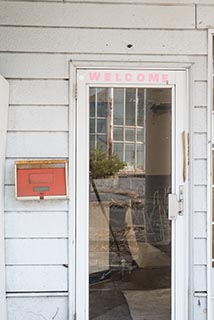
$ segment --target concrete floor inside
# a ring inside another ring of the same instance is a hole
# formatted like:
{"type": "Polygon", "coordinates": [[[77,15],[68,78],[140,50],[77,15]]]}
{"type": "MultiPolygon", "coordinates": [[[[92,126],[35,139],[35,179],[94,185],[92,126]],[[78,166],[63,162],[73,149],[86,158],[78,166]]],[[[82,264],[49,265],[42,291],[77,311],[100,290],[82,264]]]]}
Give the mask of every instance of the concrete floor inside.
{"type": "Polygon", "coordinates": [[[117,270],[112,270],[110,278],[104,281],[95,283],[90,286],[90,320],[167,320],[171,320],[171,292],[170,288],[171,284],[171,271],[170,267],[166,267],[149,269],[144,269],[136,267],[130,273],[130,271],[123,274],[117,270]]]}

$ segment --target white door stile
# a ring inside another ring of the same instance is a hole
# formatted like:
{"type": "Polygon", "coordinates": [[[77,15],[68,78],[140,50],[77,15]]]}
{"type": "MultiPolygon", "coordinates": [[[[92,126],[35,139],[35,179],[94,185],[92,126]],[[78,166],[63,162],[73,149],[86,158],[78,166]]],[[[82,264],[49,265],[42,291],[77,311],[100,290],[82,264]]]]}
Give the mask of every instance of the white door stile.
{"type": "MultiPolygon", "coordinates": [[[[184,188],[184,215],[179,217],[172,222],[172,315],[172,320],[188,320],[188,217],[188,165],[186,165],[186,180],[183,182],[183,157],[182,132],[185,131],[187,146],[188,123],[189,115],[187,96],[187,74],[186,70],[175,70],[163,69],[171,75],[169,81],[164,84],[152,84],[128,83],[129,87],[136,86],[149,88],[153,87],[172,88],[172,187],[172,191],[179,195],[179,187],[181,184],[184,188]]],[[[86,77],[89,69],[77,69],[77,84],[78,92],[76,126],[77,126],[76,147],[77,156],[76,161],[76,166],[73,172],[77,174],[76,189],[76,312],[77,320],[87,320],[89,307],[88,302],[89,291],[88,278],[88,234],[89,224],[88,220],[89,210],[89,198],[88,194],[89,180],[89,121],[88,98],[89,86],[98,86],[107,87],[114,86],[121,87],[127,86],[127,83],[116,84],[112,82],[88,82],[86,77]]],[[[186,147],[185,154],[186,159],[188,159],[187,149],[186,147]]],[[[143,71],[148,72],[145,68],[143,71]]]]}
{"type": "Polygon", "coordinates": [[[213,94],[212,90],[213,86],[213,43],[214,29],[210,29],[208,32],[208,78],[207,101],[207,314],[208,320],[212,320],[214,312],[213,307],[213,302],[211,281],[213,280],[211,274],[212,276],[212,215],[212,177],[213,173],[212,166],[212,145],[214,142],[212,138],[213,134],[212,133],[214,129],[212,126],[213,112],[213,94]]]}
{"type": "Polygon", "coordinates": [[[5,212],[4,203],[4,192],[5,170],[5,165],[6,143],[7,128],[8,114],[8,110],[9,90],[9,86],[7,82],[4,78],[0,76],[0,108],[1,112],[0,123],[0,131],[1,135],[0,144],[0,306],[1,304],[0,311],[0,320],[7,320],[6,299],[6,295],[5,272],[5,256],[4,227],[4,210],[5,212]]]}
{"type": "Polygon", "coordinates": [[[78,95],[77,118],[77,149],[78,149],[76,161],[76,171],[77,175],[76,190],[76,229],[77,227],[76,242],[77,249],[76,260],[76,315],[77,319],[87,319],[88,313],[88,300],[89,296],[88,291],[89,291],[88,282],[88,249],[89,209],[88,203],[89,199],[88,193],[89,179],[89,151],[88,138],[89,126],[88,121],[89,113],[86,107],[88,96],[88,91],[84,90],[85,88],[84,77],[82,80],[79,76],[77,79],[77,84],[78,92],[82,93],[78,95]]]}
{"type": "Polygon", "coordinates": [[[69,180],[68,191],[69,195],[68,216],[68,320],[73,320],[75,316],[76,310],[76,226],[76,201],[75,197],[76,193],[76,176],[75,172],[76,164],[76,98],[75,94],[76,80],[76,70],[71,61],[69,64],[69,75],[70,73],[69,82],[69,124],[68,122],[69,130],[69,151],[68,149],[69,157],[69,168],[68,173],[69,177],[68,182],[69,180]]]}
{"type": "Polygon", "coordinates": [[[179,185],[183,186],[184,190],[184,201],[183,216],[179,216],[173,223],[173,232],[174,240],[173,244],[174,252],[172,262],[174,272],[173,279],[175,285],[173,293],[174,297],[174,316],[173,320],[188,319],[188,245],[189,241],[188,236],[188,214],[189,210],[188,197],[188,157],[187,151],[188,139],[188,121],[189,115],[187,97],[187,85],[186,72],[176,72],[176,89],[175,98],[176,104],[175,111],[176,109],[175,122],[175,161],[173,166],[175,166],[175,193],[179,196],[179,185]],[[182,137],[182,132],[184,131],[186,135],[186,142],[185,155],[183,154],[182,137]],[[184,155],[186,159],[186,180],[183,182],[183,159],[184,155]]]}

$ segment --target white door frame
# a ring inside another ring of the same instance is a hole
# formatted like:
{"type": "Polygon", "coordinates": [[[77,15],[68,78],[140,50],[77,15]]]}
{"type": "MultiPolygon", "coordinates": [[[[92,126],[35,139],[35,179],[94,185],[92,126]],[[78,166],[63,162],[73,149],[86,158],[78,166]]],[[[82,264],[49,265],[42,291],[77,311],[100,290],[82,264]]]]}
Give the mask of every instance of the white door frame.
{"type": "Polygon", "coordinates": [[[7,127],[8,117],[8,111],[9,89],[9,85],[7,81],[0,75],[0,110],[1,114],[0,121],[0,132],[1,136],[0,143],[0,307],[0,319],[5,320],[7,319],[6,298],[6,283],[5,274],[6,276],[5,269],[5,248],[4,231],[5,233],[4,226],[5,226],[4,219],[5,209],[4,205],[5,191],[4,193],[5,187],[4,188],[5,178],[5,168],[6,146],[7,127]]]}
{"type": "MultiPolygon", "coordinates": [[[[172,191],[178,194],[180,185],[184,185],[184,215],[178,217],[176,221],[172,221],[172,320],[188,320],[188,262],[189,246],[188,231],[189,227],[188,222],[188,210],[189,208],[188,197],[189,188],[188,183],[188,165],[186,165],[187,178],[183,182],[183,158],[182,131],[188,132],[189,121],[188,98],[188,69],[182,69],[132,69],[104,68],[106,69],[86,68],[74,69],[71,75],[73,80],[76,76],[77,89],[71,88],[75,99],[77,97],[76,110],[71,113],[70,123],[74,125],[73,136],[72,151],[73,151],[72,162],[70,169],[73,185],[71,189],[73,196],[71,208],[77,212],[72,220],[76,227],[76,235],[72,234],[73,253],[71,256],[76,258],[76,264],[72,263],[70,274],[72,273],[70,286],[73,294],[76,293],[75,299],[72,297],[72,304],[77,320],[88,320],[88,297],[89,293],[88,286],[88,211],[89,196],[88,194],[89,178],[89,149],[88,140],[89,132],[88,91],[89,85],[94,86],[115,86],[154,87],[169,87],[173,89],[174,94],[172,104],[174,106],[172,114],[172,163],[175,163],[172,167],[172,191]],[[96,76],[90,78],[90,70],[102,73],[100,77],[96,76]],[[111,75],[103,75],[108,72],[111,75]],[[144,73],[144,77],[138,75],[144,73]]],[[[184,153],[188,163],[187,146],[184,153]]]]}

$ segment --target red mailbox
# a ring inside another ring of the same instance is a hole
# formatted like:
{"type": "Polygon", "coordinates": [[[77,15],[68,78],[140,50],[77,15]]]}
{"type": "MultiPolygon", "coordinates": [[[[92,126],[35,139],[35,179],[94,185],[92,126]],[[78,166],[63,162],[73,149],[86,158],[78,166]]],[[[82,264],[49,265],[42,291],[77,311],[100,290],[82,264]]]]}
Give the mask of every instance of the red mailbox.
{"type": "Polygon", "coordinates": [[[64,199],[67,198],[67,160],[30,160],[28,161],[16,161],[15,164],[16,188],[16,198],[20,200],[47,199],[54,198],[64,199]]]}

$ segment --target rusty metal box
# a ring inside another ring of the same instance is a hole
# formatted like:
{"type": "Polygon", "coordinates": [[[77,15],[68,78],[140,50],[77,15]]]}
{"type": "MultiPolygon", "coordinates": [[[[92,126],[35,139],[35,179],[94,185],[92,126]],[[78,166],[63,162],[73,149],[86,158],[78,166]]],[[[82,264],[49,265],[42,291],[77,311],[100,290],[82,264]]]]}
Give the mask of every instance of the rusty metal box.
{"type": "Polygon", "coordinates": [[[67,198],[67,160],[30,160],[26,161],[15,161],[15,176],[16,198],[18,200],[49,199],[53,198],[58,199],[63,199],[67,198]]]}

